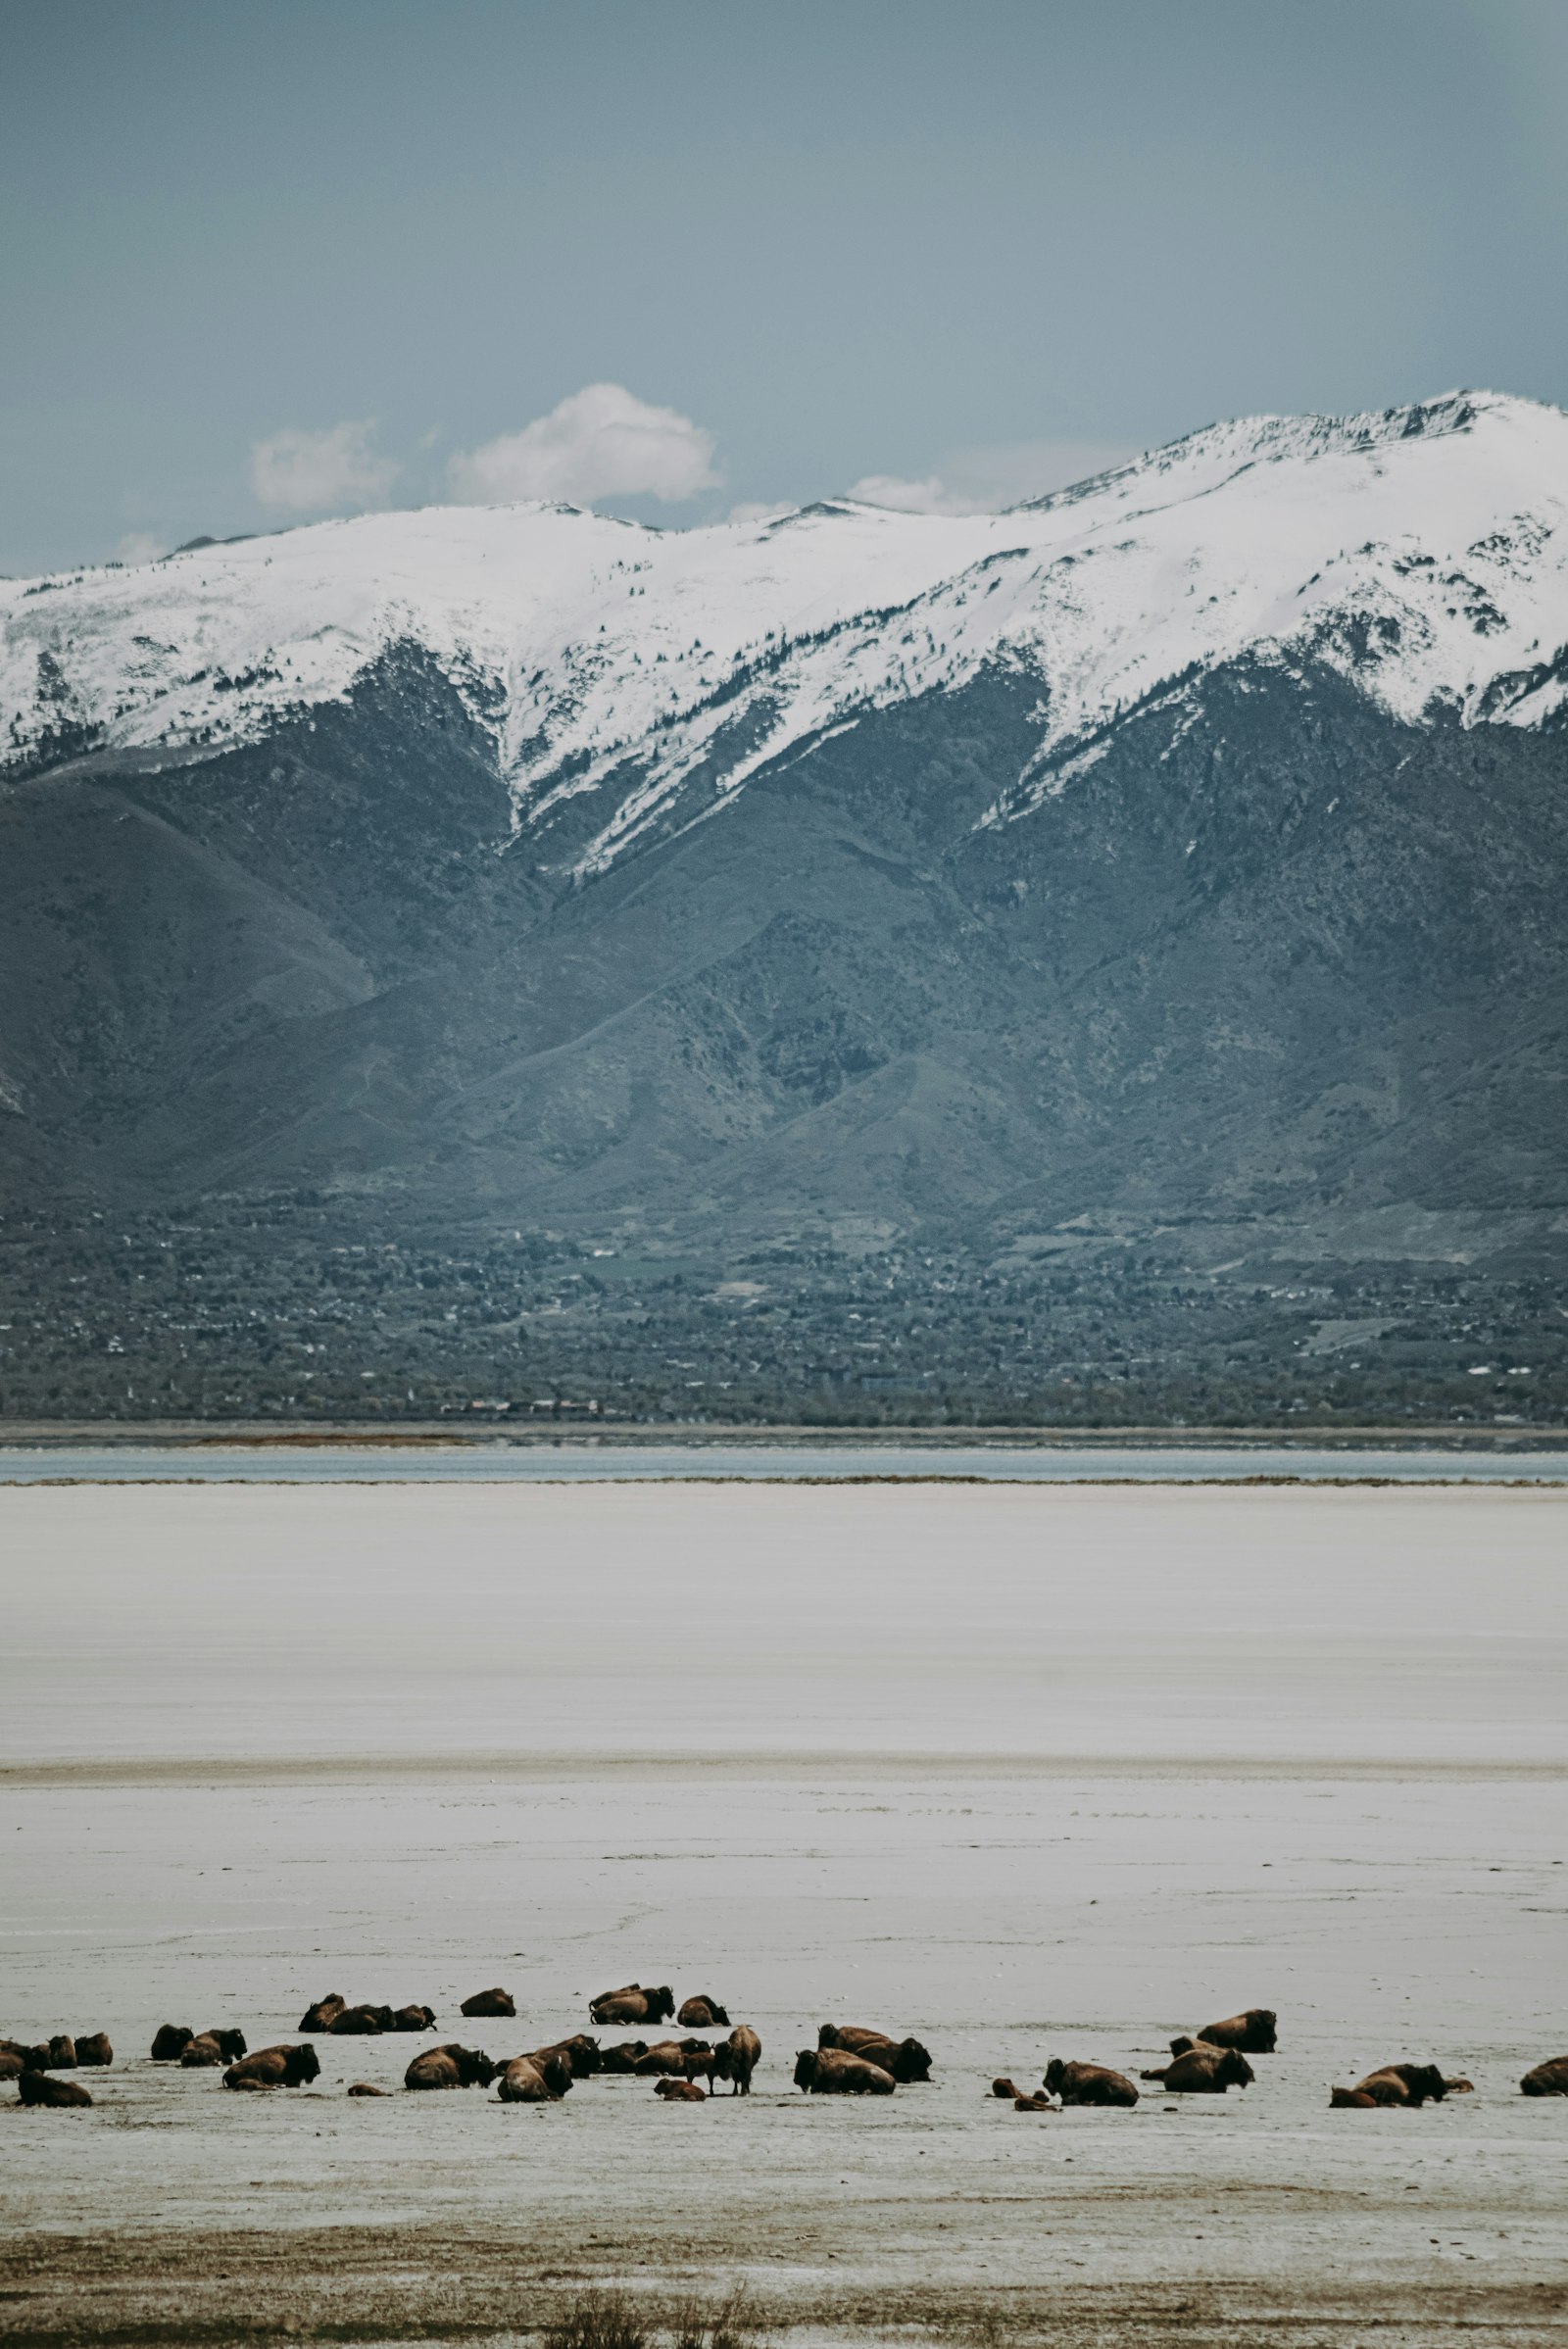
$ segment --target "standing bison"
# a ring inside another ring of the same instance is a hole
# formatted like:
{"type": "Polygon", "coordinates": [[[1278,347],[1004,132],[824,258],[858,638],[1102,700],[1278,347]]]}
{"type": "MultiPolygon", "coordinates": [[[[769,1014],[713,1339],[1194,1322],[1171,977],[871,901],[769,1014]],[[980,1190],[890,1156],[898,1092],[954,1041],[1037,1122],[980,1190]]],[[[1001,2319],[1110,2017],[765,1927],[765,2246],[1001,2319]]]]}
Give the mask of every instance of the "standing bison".
{"type": "Polygon", "coordinates": [[[1330,2101],[1333,2108],[1371,2108],[1389,2106],[1419,2108],[1426,2100],[1443,2101],[1449,2085],[1438,2066],[1401,2063],[1384,2066],[1365,2077],[1354,2088],[1332,2087],[1330,2101]]]}
{"type": "Polygon", "coordinates": [[[596,2024],[615,2024],[660,2023],[674,2018],[675,2005],[670,1987],[646,1988],[636,1983],[596,1996],[590,2003],[590,2020],[596,2024]]]}
{"type": "Polygon", "coordinates": [[[1046,2091],[1058,2097],[1063,2106],[1104,2106],[1133,2107],[1139,2100],[1139,2090],[1129,2078],[1111,2069],[1093,2064],[1053,2059],[1047,2066],[1044,2081],[1046,2091]]]}
{"type": "Polygon", "coordinates": [[[795,2083],[805,2092],[815,2094],[892,2094],[897,2084],[893,2076],[875,2063],[840,2048],[821,2048],[799,2051],[794,2074],[795,2083]]]}
{"type": "Polygon", "coordinates": [[[750,2095],[753,2077],[761,2054],[760,2037],[750,2027],[740,2026],[733,2029],[728,2039],[714,2050],[714,2078],[730,2080],[732,2095],[750,2095]]]}

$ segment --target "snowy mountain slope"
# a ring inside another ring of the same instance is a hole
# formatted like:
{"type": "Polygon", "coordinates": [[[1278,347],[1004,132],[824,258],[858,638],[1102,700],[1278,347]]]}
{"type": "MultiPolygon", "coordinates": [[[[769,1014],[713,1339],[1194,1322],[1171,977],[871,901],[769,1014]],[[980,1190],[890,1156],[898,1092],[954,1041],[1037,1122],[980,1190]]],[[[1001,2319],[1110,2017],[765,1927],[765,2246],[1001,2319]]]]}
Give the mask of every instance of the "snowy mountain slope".
{"type": "Polygon", "coordinates": [[[573,826],[571,861],[592,872],[656,824],[686,823],[728,804],[758,770],[926,693],[951,693],[993,671],[1039,680],[1033,740],[975,821],[993,828],[1069,788],[1101,757],[1111,720],[1171,692],[1174,733],[1191,720],[1193,681],[1249,654],[1293,673],[1305,661],[1336,671],[1391,718],[1541,727],[1568,704],[1568,414],[1530,402],[1475,393],[1372,417],[1247,420],[1214,427],[1098,479],[1006,514],[955,519],[828,503],[764,523],[661,533],[565,508],[533,505],[386,514],[188,552],[150,565],[0,584],[0,745],[13,774],[91,751],[241,747],[348,696],[392,647],[420,647],[487,733],[521,828],[540,832],[585,794],[591,821],[573,826]]]}

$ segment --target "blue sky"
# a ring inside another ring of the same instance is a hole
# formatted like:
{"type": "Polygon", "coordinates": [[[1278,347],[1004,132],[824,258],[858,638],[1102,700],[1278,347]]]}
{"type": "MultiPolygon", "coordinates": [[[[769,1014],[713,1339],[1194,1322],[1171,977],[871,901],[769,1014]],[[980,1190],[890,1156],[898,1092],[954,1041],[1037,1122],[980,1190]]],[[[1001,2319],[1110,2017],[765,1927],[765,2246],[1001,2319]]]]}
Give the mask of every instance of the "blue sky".
{"type": "Polygon", "coordinates": [[[1466,383],[1568,400],[1568,6],[1549,0],[1135,0],[755,5],[295,0],[9,0],[0,34],[0,567],[15,573],[376,504],[518,494],[561,494],[677,525],[857,487],[899,504],[1001,504],[1229,414],[1384,407],[1466,383]]]}

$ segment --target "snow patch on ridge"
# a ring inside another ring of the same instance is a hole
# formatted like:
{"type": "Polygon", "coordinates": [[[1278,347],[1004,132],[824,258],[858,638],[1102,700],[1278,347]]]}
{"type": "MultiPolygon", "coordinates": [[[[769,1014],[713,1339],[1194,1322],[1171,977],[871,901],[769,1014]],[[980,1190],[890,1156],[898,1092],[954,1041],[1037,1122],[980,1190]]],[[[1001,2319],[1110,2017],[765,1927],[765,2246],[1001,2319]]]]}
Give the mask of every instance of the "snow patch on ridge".
{"type": "Polygon", "coordinates": [[[570,799],[605,800],[579,867],[603,867],[694,791],[681,819],[728,803],[760,769],[814,747],[870,711],[963,685],[991,666],[1039,676],[1041,742],[1022,774],[981,822],[1009,821],[1088,770],[1095,737],[1135,703],[1248,652],[1329,663],[1398,718],[1539,725],[1568,703],[1568,416],[1529,402],[1474,393],[1367,418],[1259,418],[1219,425],[1110,473],[1000,515],[935,516],[831,502],[766,521],[664,533],[548,504],[384,514],[188,552],[151,564],[0,584],[0,764],[40,763],[81,748],[214,747],[258,740],[289,718],[349,695],[370,665],[400,640],[424,647],[493,739],[520,830],[543,829],[570,799]]]}

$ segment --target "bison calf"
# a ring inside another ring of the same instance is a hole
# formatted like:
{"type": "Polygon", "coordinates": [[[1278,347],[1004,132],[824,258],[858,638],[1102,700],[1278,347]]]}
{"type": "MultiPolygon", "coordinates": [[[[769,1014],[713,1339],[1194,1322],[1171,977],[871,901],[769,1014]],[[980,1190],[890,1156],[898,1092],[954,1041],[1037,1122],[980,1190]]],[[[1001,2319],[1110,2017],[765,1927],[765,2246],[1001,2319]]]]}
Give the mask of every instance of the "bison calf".
{"type": "Polygon", "coordinates": [[[665,2078],[657,2080],[655,2094],[666,2102],[709,2102],[709,2095],[697,2081],[665,2078]]]}

